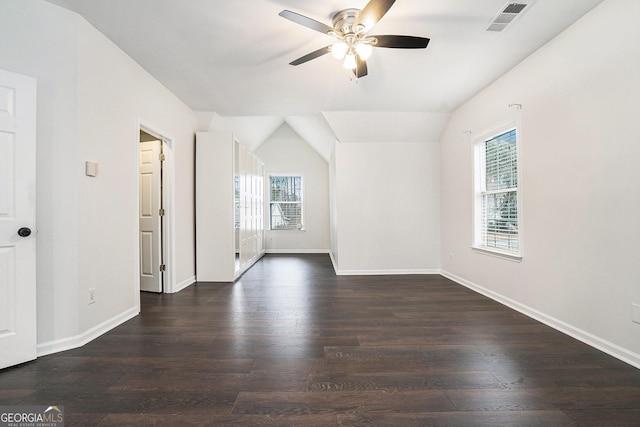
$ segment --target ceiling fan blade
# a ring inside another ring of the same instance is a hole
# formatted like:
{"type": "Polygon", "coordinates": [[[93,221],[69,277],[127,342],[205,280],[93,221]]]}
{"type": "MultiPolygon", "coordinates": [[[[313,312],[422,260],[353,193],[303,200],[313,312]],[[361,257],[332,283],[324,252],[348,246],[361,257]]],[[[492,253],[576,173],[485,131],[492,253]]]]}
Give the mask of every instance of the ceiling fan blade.
{"type": "Polygon", "coordinates": [[[333,28],[320,22],[294,12],[288,10],[284,10],[279,13],[280,16],[301,25],[316,31],[327,34],[330,32],[333,32],[333,28]]]}
{"type": "Polygon", "coordinates": [[[395,0],[370,0],[368,4],[366,5],[357,18],[356,25],[361,25],[365,27],[365,32],[372,28],[387,12],[395,2],[395,0]]]}
{"type": "Polygon", "coordinates": [[[417,49],[426,48],[430,40],[429,38],[418,37],[414,36],[394,35],[375,35],[377,36],[370,36],[377,39],[377,43],[372,46],[377,47],[394,48],[417,49]]]}
{"type": "Polygon", "coordinates": [[[357,64],[355,69],[352,70],[357,79],[364,77],[368,74],[368,70],[367,65],[365,60],[360,59],[360,57],[356,55],[357,62],[355,63],[357,64]]]}
{"type": "Polygon", "coordinates": [[[326,46],[301,57],[291,62],[290,65],[292,65],[296,66],[312,60],[324,55],[330,52],[330,46],[326,46]]]}

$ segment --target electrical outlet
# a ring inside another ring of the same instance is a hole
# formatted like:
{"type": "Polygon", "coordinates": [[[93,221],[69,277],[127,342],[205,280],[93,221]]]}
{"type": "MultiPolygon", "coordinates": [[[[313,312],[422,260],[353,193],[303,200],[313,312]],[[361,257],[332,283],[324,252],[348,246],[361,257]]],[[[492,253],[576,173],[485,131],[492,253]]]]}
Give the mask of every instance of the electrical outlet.
{"type": "Polygon", "coordinates": [[[450,254],[450,262],[453,262],[454,260],[454,255],[452,251],[450,254]]]}
{"type": "Polygon", "coordinates": [[[632,303],[632,321],[636,323],[640,324],[640,304],[636,304],[632,303]]]}
{"type": "Polygon", "coordinates": [[[93,304],[96,302],[96,289],[94,288],[88,289],[89,295],[88,305],[93,304]]]}

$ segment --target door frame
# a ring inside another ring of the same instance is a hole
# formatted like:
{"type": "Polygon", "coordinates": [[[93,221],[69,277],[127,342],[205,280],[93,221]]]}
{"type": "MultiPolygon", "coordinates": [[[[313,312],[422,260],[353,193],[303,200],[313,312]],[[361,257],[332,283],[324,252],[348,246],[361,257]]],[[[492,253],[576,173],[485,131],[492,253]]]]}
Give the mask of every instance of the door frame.
{"type": "MultiPolygon", "coordinates": [[[[163,190],[162,195],[165,214],[163,221],[162,250],[165,267],[163,282],[163,293],[173,293],[175,285],[175,259],[174,252],[175,220],[174,187],[175,177],[174,138],[144,119],[138,118],[136,125],[133,148],[135,149],[135,171],[137,178],[140,173],[140,131],[147,133],[161,141],[163,153],[165,157],[163,164],[162,181],[163,190]]],[[[136,305],[140,308],[140,242],[139,235],[140,223],[139,219],[140,187],[139,179],[136,179],[135,204],[135,240],[136,249],[135,254],[136,284],[134,288],[136,305]]]]}

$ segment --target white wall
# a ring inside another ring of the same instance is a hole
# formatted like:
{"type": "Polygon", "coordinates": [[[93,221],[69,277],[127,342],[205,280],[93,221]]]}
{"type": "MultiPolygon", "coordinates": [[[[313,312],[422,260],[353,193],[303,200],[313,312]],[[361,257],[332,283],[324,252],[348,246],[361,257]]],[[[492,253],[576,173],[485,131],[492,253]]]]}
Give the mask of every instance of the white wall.
{"type": "Polygon", "coordinates": [[[640,167],[640,129],[637,124],[640,113],[640,29],[637,23],[640,13],[640,3],[635,0],[607,0],[571,27],[461,107],[452,115],[442,139],[442,267],[447,275],[640,367],[640,324],[631,322],[631,303],[640,303],[640,265],[637,254],[640,246],[640,222],[635,219],[640,208],[640,167]],[[523,260],[518,263],[472,252],[472,137],[516,115],[509,103],[521,103],[521,174],[523,260]],[[473,131],[471,138],[464,131],[473,131]]]}
{"type": "Polygon", "coordinates": [[[339,254],[333,253],[340,274],[387,274],[410,273],[435,273],[439,271],[440,261],[440,236],[439,145],[435,143],[337,143],[335,149],[335,177],[337,234],[334,249],[339,246],[339,254]]]}
{"type": "Polygon", "coordinates": [[[268,191],[265,195],[265,202],[267,206],[265,213],[266,228],[265,239],[266,252],[328,252],[330,248],[329,213],[329,172],[327,162],[306,142],[285,123],[262,144],[258,148],[255,153],[264,162],[266,174],[301,174],[303,178],[303,199],[304,231],[292,230],[268,231],[268,224],[269,216],[268,209],[268,191]]]}
{"type": "Polygon", "coordinates": [[[79,25],[78,105],[78,145],[77,162],[79,235],[79,305],[81,309],[81,330],[86,330],[131,307],[135,300],[135,283],[139,280],[136,259],[138,252],[138,179],[136,162],[139,148],[138,139],[138,121],[172,139],[172,146],[164,146],[168,155],[164,166],[173,167],[173,174],[165,174],[164,183],[172,189],[173,203],[168,206],[169,219],[173,224],[174,263],[168,262],[173,274],[165,283],[190,284],[195,281],[194,198],[194,133],[196,122],[194,113],[122,51],[87,22],[80,18],[79,25]],[[84,176],[84,160],[96,161],[99,165],[99,174],[95,179],[84,176]],[[96,288],[97,302],[90,306],[86,305],[86,296],[90,287],[96,288]]]}
{"type": "Polygon", "coordinates": [[[66,208],[76,206],[76,174],[75,170],[76,128],[75,124],[76,98],[77,18],[59,8],[36,0],[0,0],[0,41],[0,68],[38,78],[37,103],[37,310],[38,318],[38,343],[76,335],[78,331],[77,286],[77,247],[76,211],[66,208]]]}
{"type": "Polygon", "coordinates": [[[175,160],[175,280],[179,283],[194,277],[193,188],[193,133],[196,121],[192,112],[141,68],[78,15],[40,0],[0,0],[0,68],[36,77],[38,81],[37,166],[37,302],[38,344],[40,354],[80,344],[86,339],[137,312],[137,205],[136,157],[139,119],[176,139],[173,153],[175,160]],[[98,178],[84,177],[84,160],[99,162],[98,178]],[[87,306],[89,288],[96,288],[97,303],[87,306]]]}

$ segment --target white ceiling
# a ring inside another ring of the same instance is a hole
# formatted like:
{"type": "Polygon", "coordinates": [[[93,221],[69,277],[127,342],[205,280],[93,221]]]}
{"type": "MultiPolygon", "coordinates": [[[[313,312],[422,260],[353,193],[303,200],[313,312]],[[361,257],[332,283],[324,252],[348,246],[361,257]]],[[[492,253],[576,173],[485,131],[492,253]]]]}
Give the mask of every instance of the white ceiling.
{"type": "Polygon", "coordinates": [[[343,142],[380,141],[407,141],[436,142],[450,112],[573,23],[602,0],[536,0],[508,30],[498,33],[484,31],[486,27],[507,4],[506,0],[398,0],[369,34],[398,34],[431,38],[427,50],[375,49],[368,63],[369,75],[357,81],[329,54],[296,67],[288,65],[292,60],[331,43],[331,37],[296,24],[279,16],[280,11],[288,9],[330,25],[333,13],[346,8],[364,8],[368,0],[332,0],[309,2],[292,0],[47,0],[80,14],[140,64],[195,111],[216,112],[254,149],[285,121],[327,159],[334,137],[343,142]]]}

